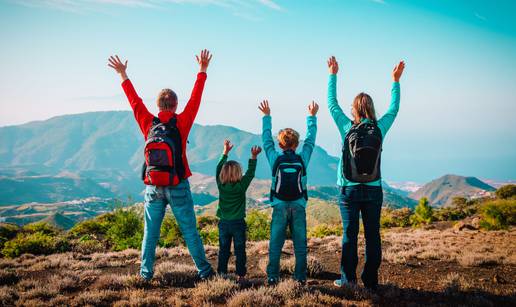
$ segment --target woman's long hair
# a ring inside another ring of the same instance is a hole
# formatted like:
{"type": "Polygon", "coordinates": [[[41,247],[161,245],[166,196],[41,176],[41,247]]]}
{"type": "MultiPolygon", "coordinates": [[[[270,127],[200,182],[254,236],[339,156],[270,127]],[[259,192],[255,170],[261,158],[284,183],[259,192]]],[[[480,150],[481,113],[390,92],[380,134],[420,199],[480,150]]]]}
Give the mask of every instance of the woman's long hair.
{"type": "Polygon", "coordinates": [[[352,105],[352,109],[353,121],[355,124],[359,124],[362,119],[366,118],[375,122],[377,121],[374,105],[372,98],[367,94],[362,92],[357,95],[354,100],[352,105]]]}

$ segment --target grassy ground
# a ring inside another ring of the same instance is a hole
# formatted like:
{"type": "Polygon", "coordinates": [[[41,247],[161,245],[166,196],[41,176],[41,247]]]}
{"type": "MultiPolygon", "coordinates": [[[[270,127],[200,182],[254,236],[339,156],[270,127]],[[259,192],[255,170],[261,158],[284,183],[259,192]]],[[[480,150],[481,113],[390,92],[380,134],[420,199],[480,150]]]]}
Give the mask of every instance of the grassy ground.
{"type": "MultiPolygon", "coordinates": [[[[293,251],[291,242],[286,243],[282,263],[283,281],[275,287],[264,286],[268,242],[248,242],[248,283],[238,284],[232,280],[218,278],[207,282],[199,282],[195,276],[195,270],[187,251],[182,247],[167,249],[158,249],[155,276],[151,283],[144,283],[137,276],[139,265],[139,252],[135,250],[84,255],[75,253],[68,253],[45,256],[24,255],[15,259],[0,259],[0,305],[45,306],[84,306],[88,305],[145,306],[162,306],[166,305],[187,306],[223,305],[236,306],[271,306],[275,305],[308,306],[330,305],[337,306],[359,306],[382,305],[411,306],[418,305],[461,306],[516,306],[516,228],[505,231],[457,231],[443,224],[427,229],[392,229],[382,233],[384,259],[380,273],[381,286],[377,292],[366,291],[361,285],[336,289],[332,284],[334,279],[339,277],[340,237],[333,236],[309,240],[309,279],[307,285],[299,286],[289,278],[293,268],[293,251]]],[[[206,250],[210,262],[215,265],[217,257],[217,248],[208,246],[206,250]]],[[[358,251],[363,254],[363,237],[358,251]]]]}

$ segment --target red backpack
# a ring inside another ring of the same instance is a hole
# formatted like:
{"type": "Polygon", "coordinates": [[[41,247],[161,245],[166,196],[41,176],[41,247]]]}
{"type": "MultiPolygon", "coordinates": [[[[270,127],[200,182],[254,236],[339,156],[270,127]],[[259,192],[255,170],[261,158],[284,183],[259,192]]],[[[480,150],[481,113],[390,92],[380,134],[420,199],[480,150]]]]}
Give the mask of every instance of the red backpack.
{"type": "Polygon", "coordinates": [[[176,186],[184,176],[185,172],[182,156],[182,144],[180,134],[177,125],[177,119],[174,117],[170,119],[168,123],[162,123],[156,116],[148,133],[147,139],[144,150],[145,160],[142,171],[142,178],[147,185],[164,186],[176,186]]]}

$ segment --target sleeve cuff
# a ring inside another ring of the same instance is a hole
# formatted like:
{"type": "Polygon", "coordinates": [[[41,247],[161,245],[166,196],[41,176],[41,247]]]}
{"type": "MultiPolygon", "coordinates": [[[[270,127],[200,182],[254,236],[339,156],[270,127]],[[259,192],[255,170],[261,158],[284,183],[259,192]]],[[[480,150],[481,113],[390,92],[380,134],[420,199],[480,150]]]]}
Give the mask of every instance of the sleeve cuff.
{"type": "Polygon", "coordinates": [[[197,75],[197,79],[206,80],[207,78],[207,73],[205,72],[199,72],[197,75]]]}

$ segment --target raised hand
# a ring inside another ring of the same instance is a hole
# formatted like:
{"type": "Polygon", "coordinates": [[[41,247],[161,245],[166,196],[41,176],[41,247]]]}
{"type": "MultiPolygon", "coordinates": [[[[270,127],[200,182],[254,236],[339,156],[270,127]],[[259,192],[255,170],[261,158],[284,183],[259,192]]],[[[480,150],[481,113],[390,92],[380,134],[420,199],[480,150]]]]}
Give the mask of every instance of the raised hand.
{"type": "Polygon", "coordinates": [[[196,59],[200,67],[200,72],[206,72],[207,69],[212,58],[212,54],[206,49],[205,49],[201,51],[200,56],[198,55],[196,55],[196,59]]]}
{"type": "Polygon", "coordinates": [[[337,60],[336,59],[334,56],[332,56],[328,59],[327,63],[329,71],[329,73],[335,75],[337,74],[339,69],[337,60]]]}
{"type": "Polygon", "coordinates": [[[267,116],[270,115],[271,111],[270,109],[268,100],[263,100],[260,104],[258,108],[263,114],[263,115],[267,116]]]}
{"type": "Polygon", "coordinates": [[[398,83],[403,73],[405,67],[405,63],[404,61],[400,61],[394,68],[392,74],[393,80],[398,83]]]}
{"type": "Polygon", "coordinates": [[[128,79],[126,72],[127,66],[128,61],[126,59],[125,63],[122,63],[122,62],[118,56],[119,55],[114,55],[116,56],[109,56],[111,57],[107,60],[109,61],[108,66],[113,68],[122,78],[124,80],[128,79]]]}
{"type": "Polygon", "coordinates": [[[227,139],[224,141],[224,145],[223,154],[226,155],[230,152],[234,145],[228,140],[227,139]]]}
{"type": "Polygon", "coordinates": [[[317,113],[319,109],[319,105],[314,101],[312,101],[308,106],[308,111],[311,116],[316,116],[317,113]]]}
{"type": "Polygon", "coordinates": [[[261,147],[257,146],[253,146],[251,149],[252,159],[256,159],[259,154],[261,153],[262,149],[261,147]]]}

